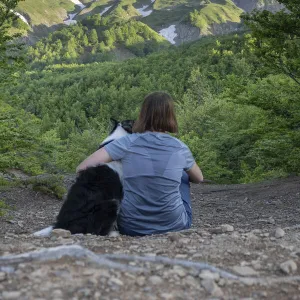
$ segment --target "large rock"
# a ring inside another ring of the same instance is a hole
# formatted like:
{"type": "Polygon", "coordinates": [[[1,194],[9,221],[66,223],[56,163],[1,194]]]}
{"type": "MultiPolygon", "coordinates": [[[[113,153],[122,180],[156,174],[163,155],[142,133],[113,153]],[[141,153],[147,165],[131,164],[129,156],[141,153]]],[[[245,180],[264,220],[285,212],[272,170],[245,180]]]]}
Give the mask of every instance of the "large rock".
{"type": "Polygon", "coordinates": [[[223,297],[223,293],[222,289],[212,280],[207,279],[203,280],[202,280],[201,284],[206,291],[211,295],[215,297],[223,297]]]}
{"type": "Polygon", "coordinates": [[[234,266],[233,268],[234,272],[235,272],[240,275],[243,276],[253,276],[258,275],[258,272],[256,271],[252,268],[248,266],[234,266]]]}
{"type": "Polygon", "coordinates": [[[276,238],[280,238],[284,236],[285,235],[285,231],[283,229],[279,228],[277,228],[275,232],[275,236],[276,238]]]}
{"type": "Polygon", "coordinates": [[[286,261],[280,264],[280,267],[281,271],[285,273],[286,274],[292,274],[296,272],[297,270],[297,265],[293,260],[290,260],[286,261]]]}

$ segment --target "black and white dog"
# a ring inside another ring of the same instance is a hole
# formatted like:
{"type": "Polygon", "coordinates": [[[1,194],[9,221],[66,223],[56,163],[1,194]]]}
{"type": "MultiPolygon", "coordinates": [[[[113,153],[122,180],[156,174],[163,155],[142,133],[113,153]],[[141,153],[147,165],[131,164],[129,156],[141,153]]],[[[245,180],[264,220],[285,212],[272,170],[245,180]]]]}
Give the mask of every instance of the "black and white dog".
{"type": "MultiPolygon", "coordinates": [[[[122,164],[118,160],[110,163],[87,168],[79,173],[75,183],[72,185],[57,217],[55,225],[34,233],[33,236],[49,236],[52,230],[57,228],[69,230],[73,234],[81,233],[85,234],[89,233],[99,235],[107,235],[112,231],[117,218],[118,211],[123,197],[123,190],[122,179],[123,181],[122,164]]],[[[99,149],[103,147],[114,140],[126,135],[132,133],[132,128],[134,121],[130,120],[126,120],[121,122],[111,119],[114,125],[112,130],[108,137],[100,144],[99,149]]]]}

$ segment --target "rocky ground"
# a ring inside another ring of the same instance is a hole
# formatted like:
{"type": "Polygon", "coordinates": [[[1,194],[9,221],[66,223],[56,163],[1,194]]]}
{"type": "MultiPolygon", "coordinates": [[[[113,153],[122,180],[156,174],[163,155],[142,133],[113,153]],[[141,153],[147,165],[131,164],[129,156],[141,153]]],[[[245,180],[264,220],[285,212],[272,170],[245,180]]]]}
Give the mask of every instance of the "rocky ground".
{"type": "Polygon", "coordinates": [[[295,177],[261,184],[241,185],[196,185],[192,187],[194,222],[193,228],[187,231],[137,238],[124,236],[110,237],[101,237],[89,235],[79,235],[71,236],[66,232],[57,232],[48,238],[34,238],[31,233],[47,226],[52,223],[61,205],[61,201],[28,189],[15,188],[0,191],[0,199],[4,199],[13,209],[0,219],[0,299],[249,299],[300,299],[300,177],[295,177]],[[9,259],[10,255],[33,252],[27,256],[9,259]],[[44,252],[49,248],[52,252],[44,252]]]}

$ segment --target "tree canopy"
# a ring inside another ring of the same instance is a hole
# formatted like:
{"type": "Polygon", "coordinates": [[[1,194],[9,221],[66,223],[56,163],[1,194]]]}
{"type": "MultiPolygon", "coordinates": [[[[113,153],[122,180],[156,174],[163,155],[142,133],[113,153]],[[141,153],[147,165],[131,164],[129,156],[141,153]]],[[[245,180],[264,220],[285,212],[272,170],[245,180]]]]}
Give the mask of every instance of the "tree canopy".
{"type": "Polygon", "coordinates": [[[18,18],[15,14],[14,10],[19,2],[24,0],[0,0],[0,83],[4,83],[10,80],[12,75],[15,71],[19,69],[23,62],[23,59],[19,52],[22,50],[22,44],[15,39],[20,36],[17,34],[9,34],[9,28],[11,27],[11,23],[18,18]]]}
{"type": "Polygon", "coordinates": [[[266,10],[262,11],[256,10],[250,13],[242,15],[242,17],[251,30],[253,49],[255,53],[259,56],[266,65],[272,68],[275,68],[287,75],[300,85],[300,4],[298,0],[279,0],[278,2],[284,6],[280,11],[273,13],[266,10]]]}

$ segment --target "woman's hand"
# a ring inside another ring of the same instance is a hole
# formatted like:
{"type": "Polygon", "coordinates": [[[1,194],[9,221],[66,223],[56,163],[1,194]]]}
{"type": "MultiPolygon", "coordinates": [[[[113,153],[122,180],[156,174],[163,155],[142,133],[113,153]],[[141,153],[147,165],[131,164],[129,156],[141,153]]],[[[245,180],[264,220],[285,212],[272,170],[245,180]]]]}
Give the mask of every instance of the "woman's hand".
{"type": "Polygon", "coordinates": [[[203,182],[203,176],[202,172],[196,162],[189,171],[186,171],[189,176],[191,182],[194,183],[199,183],[203,182]]]}
{"type": "Polygon", "coordinates": [[[105,148],[103,147],[95,152],[87,158],[82,162],[79,165],[76,169],[76,171],[77,173],[89,167],[96,166],[100,164],[107,163],[111,162],[112,160],[105,148]]]}

